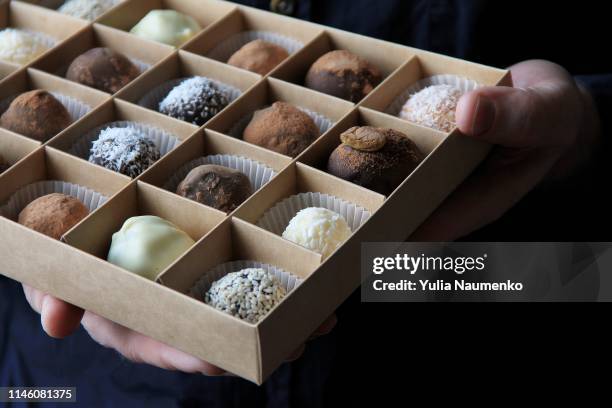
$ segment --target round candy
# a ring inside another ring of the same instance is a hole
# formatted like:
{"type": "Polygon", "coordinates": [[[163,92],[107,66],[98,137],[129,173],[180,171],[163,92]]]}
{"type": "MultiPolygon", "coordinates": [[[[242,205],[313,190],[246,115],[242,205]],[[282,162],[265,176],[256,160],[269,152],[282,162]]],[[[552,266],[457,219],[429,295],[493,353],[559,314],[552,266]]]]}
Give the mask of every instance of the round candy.
{"type": "Polygon", "coordinates": [[[130,32],[140,37],[178,47],[196,35],[202,29],[196,20],[191,17],[173,10],[153,10],[148,13],[137,25],[132,28],[130,32]]]}
{"type": "Polygon", "coordinates": [[[289,53],[283,48],[275,44],[261,40],[255,40],[248,43],[230,57],[227,64],[257,73],[261,75],[266,75],[287,58],[289,57],[289,53]]]}
{"type": "Polygon", "coordinates": [[[113,7],[117,2],[117,0],[67,0],[58,10],[59,12],[65,14],[78,18],[87,19],[85,20],[93,21],[113,7]]]}
{"type": "Polygon", "coordinates": [[[49,49],[49,41],[43,35],[21,29],[7,28],[0,31],[0,60],[16,64],[25,65],[44,53],[49,49]]]}
{"type": "Polygon", "coordinates": [[[172,90],[159,104],[159,111],[164,114],[199,126],[203,125],[224,109],[229,103],[228,97],[209,79],[202,77],[195,77],[186,80],[172,90]]]}
{"type": "Polygon", "coordinates": [[[41,197],[33,201],[20,212],[18,222],[23,225],[31,229],[58,240],[67,232],[71,229],[89,214],[88,208],[80,201],[73,197],[62,194],[56,193],[41,197]]]}
{"type": "Polygon", "coordinates": [[[423,126],[446,132],[452,131],[456,126],[455,112],[459,101],[463,94],[460,88],[449,85],[438,85],[430,86],[413,95],[404,105],[399,116],[403,119],[417,124],[423,126]]]}

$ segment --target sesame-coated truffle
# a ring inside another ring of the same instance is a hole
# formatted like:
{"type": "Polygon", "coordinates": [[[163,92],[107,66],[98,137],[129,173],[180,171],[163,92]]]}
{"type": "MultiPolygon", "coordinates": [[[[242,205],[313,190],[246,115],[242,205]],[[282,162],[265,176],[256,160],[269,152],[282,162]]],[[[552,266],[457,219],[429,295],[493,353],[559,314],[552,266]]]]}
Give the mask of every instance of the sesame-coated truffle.
{"type": "Polygon", "coordinates": [[[71,229],[89,214],[88,208],[80,201],[73,197],[62,194],[56,193],[41,197],[33,201],[21,211],[18,218],[18,222],[27,227],[50,237],[58,240],[67,232],[71,229]]]}
{"type": "Polygon", "coordinates": [[[170,93],[159,103],[159,111],[164,114],[199,126],[203,125],[224,109],[230,103],[227,95],[212,81],[203,77],[194,77],[184,81],[170,91],[170,93]]]}
{"type": "Polygon", "coordinates": [[[141,74],[140,70],[125,56],[108,48],[99,47],[91,49],[78,57],[72,62],[67,71],[66,78],[72,81],[109,93],[113,94],[117,92],[141,74]]]}
{"type": "Polygon", "coordinates": [[[245,141],[291,157],[296,157],[313,143],[320,135],[320,131],[310,116],[291,104],[283,102],[276,102],[271,107],[255,112],[254,116],[244,132],[243,137],[245,141]]]}
{"type": "Polygon", "coordinates": [[[413,95],[405,104],[402,109],[399,116],[403,119],[417,124],[423,126],[446,132],[451,132],[456,126],[455,114],[458,103],[463,94],[462,90],[454,86],[445,84],[430,86],[413,95]]]}
{"type": "Polygon", "coordinates": [[[59,133],[69,126],[72,121],[71,116],[63,104],[47,91],[39,90],[35,90],[22,94],[13,100],[9,107],[0,118],[0,126],[9,130],[42,142],[45,142],[59,133]]]}
{"type": "Polygon", "coordinates": [[[328,163],[328,172],[336,176],[384,195],[390,195],[416,168],[425,157],[413,141],[400,132],[390,129],[367,127],[354,127],[341,135],[342,144],[331,154],[328,163]]]}
{"type": "Polygon", "coordinates": [[[325,54],[314,63],[308,72],[306,78],[305,83],[307,87],[318,91],[356,103],[360,101],[377,87],[382,81],[382,75],[379,69],[368,61],[346,50],[337,50],[325,54]]]}
{"type": "Polygon", "coordinates": [[[192,170],[181,183],[178,187],[177,194],[227,213],[231,212],[239,206],[250,197],[253,192],[249,178],[240,171],[225,167],[216,165],[203,165],[192,170]]]}
{"type": "Polygon", "coordinates": [[[258,39],[248,43],[230,57],[227,64],[257,73],[261,75],[266,75],[287,58],[289,57],[289,53],[283,48],[275,44],[258,39]]]}

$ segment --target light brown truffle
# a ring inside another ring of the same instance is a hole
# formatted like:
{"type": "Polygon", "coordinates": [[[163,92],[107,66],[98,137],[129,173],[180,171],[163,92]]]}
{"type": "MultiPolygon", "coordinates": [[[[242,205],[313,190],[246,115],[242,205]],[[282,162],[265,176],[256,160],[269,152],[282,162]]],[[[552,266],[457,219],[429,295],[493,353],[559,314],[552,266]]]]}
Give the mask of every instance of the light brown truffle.
{"type": "Polygon", "coordinates": [[[415,143],[402,133],[391,129],[368,127],[354,127],[345,132],[341,137],[342,143],[331,155],[328,162],[328,172],[338,177],[377,192],[384,195],[390,195],[416,168],[425,157],[415,143]]]}
{"type": "Polygon", "coordinates": [[[216,165],[202,165],[192,170],[181,183],[177,190],[177,194],[227,213],[231,212],[239,206],[251,196],[253,192],[249,178],[240,171],[225,167],[216,165]]]}
{"type": "Polygon", "coordinates": [[[289,103],[281,102],[276,102],[270,107],[256,112],[243,134],[243,139],[248,142],[291,157],[296,157],[313,143],[320,135],[320,130],[314,122],[312,118],[302,111],[289,103]]]}
{"type": "Polygon", "coordinates": [[[257,73],[261,75],[266,75],[287,58],[289,57],[288,52],[283,48],[275,44],[261,40],[254,40],[244,46],[230,57],[227,64],[257,73]]]}
{"type": "Polygon", "coordinates": [[[327,94],[357,103],[374,90],[382,81],[382,75],[379,69],[366,60],[346,50],[337,50],[325,54],[314,63],[308,72],[305,81],[307,87],[327,94]]]}
{"type": "Polygon", "coordinates": [[[66,78],[72,81],[109,93],[114,94],[140,75],[140,70],[127,58],[123,55],[107,48],[94,48],[77,57],[71,64],[67,71],[66,78]]]}
{"type": "Polygon", "coordinates": [[[59,133],[69,126],[72,122],[72,118],[66,108],[52,95],[48,92],[41,90],[35,90],[22,94],[13,100],[9,107],[0,118],[0,126],[9,130],[42,142],[45,142],[59,133]]]}
{"type": "Polygon", "coordinates": [[[58,240],[67,232],[77,224],[89,214],[87,207],[80,201],[73,197],[55,193],[38,198],[25,207],[19,215],[18,222],[27,227],[50,237],[58,240]]]}

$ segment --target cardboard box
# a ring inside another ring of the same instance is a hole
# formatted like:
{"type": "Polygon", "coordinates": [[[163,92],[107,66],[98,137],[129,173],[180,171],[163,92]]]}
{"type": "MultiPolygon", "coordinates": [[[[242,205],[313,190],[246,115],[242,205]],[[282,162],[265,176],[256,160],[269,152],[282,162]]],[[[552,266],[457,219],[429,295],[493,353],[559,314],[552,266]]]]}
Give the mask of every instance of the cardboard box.
{"type": "MultiPolygon", "coordinates": [[[[485,85],[512,85],[507,72],[300,21],[220,1],[158,1],[128,0],[99,22],[126,31],[151,8],[170,7],[192,14],[204,24],[204,30],[181,50],[171,51],[146,73],[95,109],[92,113],[44,145],[14,150],[13,162],[26,155],[0,178],[0,204],[26,184],[43,179],[59,179],[85,185],[110,197],[109,201],[65,235],[61,243],[29,230],[11,220],[0,219],[0,272],[198,357],[260,385],[360,284],[359,254],[362,241],[400,241],[408,237],[482,161],[491,147],[453,132],[449,134],[424,128],[384,113],[398,94],[419,79],[439,72],[469,77],[485,85]],[[426,159],[388,198],[325,173],[327,159],[339,143],[339,134],[356,124],[389,127],[406,133],[427,155],[426,159]],[[270,314],[257,324],[250,324],[218,311],[187,295],[192,286],[209,268],[233,260],[249,260],[272,264],[304,280],[270,314]],[[367,209],[372,215],[336,253],[326,259],[255,225],[264,213],[281,200],[296,194],[307,192],[329,194],[367,209]],[[199,157],[213,154],[229,154],[250,158],[275,169],[276,176],[229,216],[162,189],[168,179],[183,165],[199,157]],[[86,131],[113,120],[138,121],[165,129],[179,138],[182,143],[134,181],[68,154],[73,143],[86,131]],[[105,262],[111,237],[128,217],[144,214],[158,215],[177,224],[198,242],[153,282],[105,262]],[[334,125],[296,159],[274,153],[228,135],[237,122],[275,101],[285,101],[326,116],[334,125]],[[201,128],[135,105],[147,90],[167,80],[184,75],[207,75],[241,88],[243,95],[201,128]],[[312,62],[331,49],[349,48],[381,67],[386,80],[358,105],[303,88],[304,75],[312,62]],[[263,79],[204,57],[214,44],[242,30],[273,30],[302,40],[305,46],[263,79]]],[[[77,38],[93,38],[109,30],[96,23],[71,38],[53,54],[68,56],[79,45],[77,38]]],[[[145,53],[158,45],[141,41],[126,34],[124,47],[134,47],[145,53]]],[[[6,78],[0,91],[19,87],[19,81],[6,78]]],[[[40,68],[52,72],[52,64],[40,68]]]]}
{"type": "Polygon", "coordinates": [[[17,67],[12,64],[10,64],[0,61],[0,81],[1,81],[12,73],[16,71],[17,67]]]}

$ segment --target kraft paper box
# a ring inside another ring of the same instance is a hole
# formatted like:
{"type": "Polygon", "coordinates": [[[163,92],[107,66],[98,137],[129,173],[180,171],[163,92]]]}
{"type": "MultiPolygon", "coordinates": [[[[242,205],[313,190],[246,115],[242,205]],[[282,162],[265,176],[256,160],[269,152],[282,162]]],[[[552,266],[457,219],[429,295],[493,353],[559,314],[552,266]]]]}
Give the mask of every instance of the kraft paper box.
{"type": "MultiPolygon", "coordinates": [[[[85,188],[104,197],[89,215],[58,241],[40,235],[7,218],[0,218],[0,272],[200,358],[261,385],[361,283],[359,257],[361,242],[405,240],[484,159],[491,147],[464,137],[457,131],[443,133],[404,121],[388,112],[402,94],[421,79],[436,75],[453,75],[468,78],[482,85],[512,85],[508,72],[219,1],[162,1],[126,0],[97,21],[66,35],[62,42],[28,68],[10,67],[0,83],[0,96],[7,97],[38,87],[88,103],[92,109],[44,145],[0,128],[0,152],[13,166],[0,177],[0,206],[25,187],[44,181],[56,180],[85,188]],[[351,127],[366,125],[392,128],[407,134],[428,157],[390,196],[384,196],[325,173],[328,156],[340,143],[340,134],[351,127]],[[272,265],[293,275],[299,284],[259,323],[251,324],[218,311],[191,296],[191,290],[210,269],[233,261],[251,261],[272,265]],[[326,194],[358,208],[370,218],[328,259],[283,239],[277,231],[269,231],[257,225],[267,211],[285,199],[304,193],[326,194]],[[158,276],[154,283],[106,262],[112,236],[128,218],[138,215],[157,215],[178,225],[197,243],[158,276]],[[271,175],[246,202],[229,215],[178,196],[168,184],[189,164],[212,156],[231,156],[252,161],[268,169],[271,175]],[[135,180],[87,162],[87,135],[115,122],[132,122],[169,135],[176,142],[162,158],[135,180]],[[253,112],[280,100],[294,104],[317,120],[323,132],[311,146],[295,159],[241,141],[241,131],[253,112]],[[304,88],[304,76],[314,60],[334,49],[349,49],[379,66],[384,75],[384,82],[358,105],[304,88]],[[230,105],[201,128],[157,113],[155,103],[144,103],[152,91],[169,82],[195,75],[204,76],[236,89],[236,97],[230,105]],[[62,79],[67,62],[93,46],[108,46],[148,64],[142,75],[113,96],[62,79]],[[286,61],[264,77],[226,65],[218,45],[251,32],[301,43],[286,61]],[[126,32],[151,9],[171,7],[194,16],[202,24],[202,31],[179,49],[137,38],[126,32]]],[[[60,14],[32,6],[11,4],[8,8],[42,10],[52,28],[59,25],[60,14]]]]}

